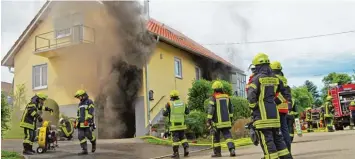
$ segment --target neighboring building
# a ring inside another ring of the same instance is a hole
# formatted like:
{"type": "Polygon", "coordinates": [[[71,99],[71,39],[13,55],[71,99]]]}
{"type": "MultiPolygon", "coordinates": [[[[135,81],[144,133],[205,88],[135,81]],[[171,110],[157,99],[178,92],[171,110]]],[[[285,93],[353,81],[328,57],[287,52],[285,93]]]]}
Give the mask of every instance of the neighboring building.
{"type": "Polygon", "coordinates": [[[6,98],[7,98],[7,102],[11,105],[12,105],[12,100],[11,96],[13,88],[12,89],[13,85],[11,83],[3,82],[1,82],[1,88],[2,94],[3,92],[6,98]]]}
{"type": "MultiPolygon", "coordinates": [[[[3,59],[2,66],[6,66],[14,69],[14,85],[24,84],[28,90],[26,96],[30,97],[35,93],[40,91],[47,94],[58,103],[61,112],[69,116],[75,116],[77,108],[77,101],[73,96],[76,90],[82,88],[88,91],[91,98],[94,100],[100,90],[98,84],[100,80],[102,69],[102,58],[100,55],[83,52],[83,49],[94,48],[95,44],[95,39],[99,33],[94,31],[95,21],[92,19],[99,18],[100,10],[99,4],[95,1],[87,2],[92,4],[90,12],[85,12],[80,9],[80,2],[69,2],[47,1],[42,8],[3,59]],[[69,12],[64,12],[59,16],[55,16],[51,15],[51,11],[59,8],[64,9],[69,12]],[[65,3],[73,3],[70,5],[61,5],[65,3]]],[[[191,86],[193,80],[202,78],[210,80],[218,78],[231,81],[231,75],[238,72],[236,86],[233,87],[239,91],[241,88],[240,83],[245,83],[245,76],[240,78],[244,73],[225,60],[208,50],[179,32],[151,18],[147,24],[148,30],[154,35],[158,42],[155,50],[148,64],[148,76],[143,72],[143,86],[136,102],[136,136],[144,135],[147,131],[148,121],[155,123],[162,119],[161,110],[169,99],[169,92],[173,89],[177,89],[180,93],[183,100],[187,99],[188,90],[191,86]],[[154,100],[149,100],[148,96],[154,92],[154,100]],[[223,70],[211,72],[210,69],[223,68],[223,70]]],[[[240,91],[241,95],[246,94],[240,91]]]]}

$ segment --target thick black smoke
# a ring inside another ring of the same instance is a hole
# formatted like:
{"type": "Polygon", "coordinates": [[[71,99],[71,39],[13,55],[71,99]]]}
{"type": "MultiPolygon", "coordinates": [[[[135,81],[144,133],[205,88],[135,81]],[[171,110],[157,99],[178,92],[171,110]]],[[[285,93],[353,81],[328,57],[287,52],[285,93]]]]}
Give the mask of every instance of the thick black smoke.
{"type": "Polygon", "coordinates": [[[143,17],[142,8],[138,2],[132,1],[103,1],[103,7],[107,16],[100,22],[106,25],[104,30],[106,37],[101,39],[100,44],[105,45],[111,49],[103,47],[104,55],[107,56],[104,61],[110,64],[108,74],[101,84],[101,89],[96,101],[98,108],[97,112],[99,128],[99,138],[122,138],[133,137],[135,133],[135,101],[139,92],[143,85],[143,73],[142,68],[148,60],[155,46],[155,41],[154,36],[149,33],[146,28],[146,22],[143,17]]]}

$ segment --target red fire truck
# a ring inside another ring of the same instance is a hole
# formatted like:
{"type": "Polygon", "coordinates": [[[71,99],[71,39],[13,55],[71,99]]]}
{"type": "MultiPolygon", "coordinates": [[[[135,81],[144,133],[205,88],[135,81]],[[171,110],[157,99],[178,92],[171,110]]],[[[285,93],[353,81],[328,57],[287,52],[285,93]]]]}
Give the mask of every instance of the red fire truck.
{"type": "Polygon", "coordinates": [[[328,95],[332,96],[333,98],[332,103],[334,107],[334,125],[336,130],[343,130],[344,128],[345,127],[350,125],[350,116],[349,105],[351,101],[355,99],[355,83],[350,83],[352,84],[345,84],[341,85],[335,84],[331,84],[328,91],[328,95]]]}

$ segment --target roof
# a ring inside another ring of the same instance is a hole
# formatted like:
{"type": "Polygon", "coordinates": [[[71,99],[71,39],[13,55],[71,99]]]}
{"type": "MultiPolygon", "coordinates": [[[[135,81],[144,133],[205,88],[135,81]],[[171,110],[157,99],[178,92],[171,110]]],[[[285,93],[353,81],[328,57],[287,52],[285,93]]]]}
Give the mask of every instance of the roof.
{"type": "MultiPolygon", "coordinates": [[[[188,52],[197,55],[203,56],[228,66],[236,70],[242,71],[234,66],[230,63],[206,48],[189,38],[185,35],[151,18],[147,24],[147,28],[150,32],[154,34],[168,43],[184,49],[188,52]]],[[[2,66],[13,66],[14,55],[15,55],[24,43],[30,36],[33,31],[35,30],[38,25],[39,21],[47,10],[48,6],[50,5],[52,1],[47,1],[43,6],[18,39],[5,56],[2,61],[2,66]]]]}
{"type": "Polygon", "coordinates": [[[10,83],[5,82],[1,82],[1,91],[3,91],[6,95],[10,94],[10,93],[12,89],[12,84],[10,83]]]}

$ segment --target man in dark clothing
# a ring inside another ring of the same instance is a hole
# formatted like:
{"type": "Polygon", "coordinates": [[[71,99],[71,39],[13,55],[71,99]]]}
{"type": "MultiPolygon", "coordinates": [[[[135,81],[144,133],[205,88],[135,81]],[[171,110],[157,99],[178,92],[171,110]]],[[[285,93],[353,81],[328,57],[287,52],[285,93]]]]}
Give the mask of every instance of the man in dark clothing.
{"type": "Polygon", "coordinates": [[[22,116],[20,123],[20,127],[25,129],[24,130],[25,135],[24,139],[23,144],[24,151],[23,149],[23,154],[27,155],[31,155],[36,152],[32,149],[35,138],[36,123],[37,121],[42,122],[43,120],[39,113],[40,110],[50,111],[53,112],[53,109],[47,107],[43,107],[44,102],[47,98],[47,95],[46,95],[42,93],[37,93],[36,95],[31,98],[31,102],[27,104],[27,105],[22,116]]]}
{"type": "Polygon", "coordinates": [[[282,93],[287,101],[291,101],[291,95],[287,91],[284,86],[282,81],[274,75],[270,67],[270,61],[268,55],[262,53],[258,53],[253,59],[252,64],[256,66],[255,74],[249,86],[247,94],[250,108],[253,112],[253,124],[256,129],[260,139],[260,143],[263,150],[265,159],[291,159],[292,157],[287,148],[282,135],[280,132],[280,117],[276,106],[281,103],[276,103],[275,98],[277,93],[282,93]]]}
{"type": "Polygon", "coordinates": [[[222,133],[227,143],[228,149],[230,152],[230,156],[235,156],[235,147],[230,130],[232,126],[233,116],[234,109],[232,104],[231,103],[229,96],[223,92],[223,85],[220,81],[216,81],[212,84],[212,88],[214,92],[209,102],[208,113],[207,120],[208,118],[207,126],[211,128],[210,129],[213,139],[213,149],[214,153],[211,157],[222,157],[221,152],[220,137],[220,133],[222,133]]]}
{"type": "Polygon", "coordinates": [[[85,90],[78,90],[75,95],[75,98],[78,98],[80,101],[78,108],[77,115],[77,120],[74,125],[75,128],[78,128],[78,138],[80,142],[80,145],[82,149],[82,152],[78,153],[78,155],[86,155],[88,154],[87,147],[87,142],[86,138],[88,138],[90,141],[92,145],[92,152],[96,152],[96,138],[92,132],[91,128],[94,123],[94,104],[92,100],[90,100],[85,90]]]}
{"type": "Polygon", "coordinates": [[[172,147],[173,145],[173,154],[170,158],[179,158],[179,146],[180,142],[182,143],[184,150],[184,157],[188,156],[189,152],[188,148],[189,146],[184,131],[187,129],[185,121],[185,115],[188,115],[190,111],[189,110],[188,106],[179,98],[179,92],[176,90],[172,90],[170,93],[170,100],[166,105],[164,109],[163,116],[169,117],[169,129],[172,133],[173,139],[172,147]]]}

